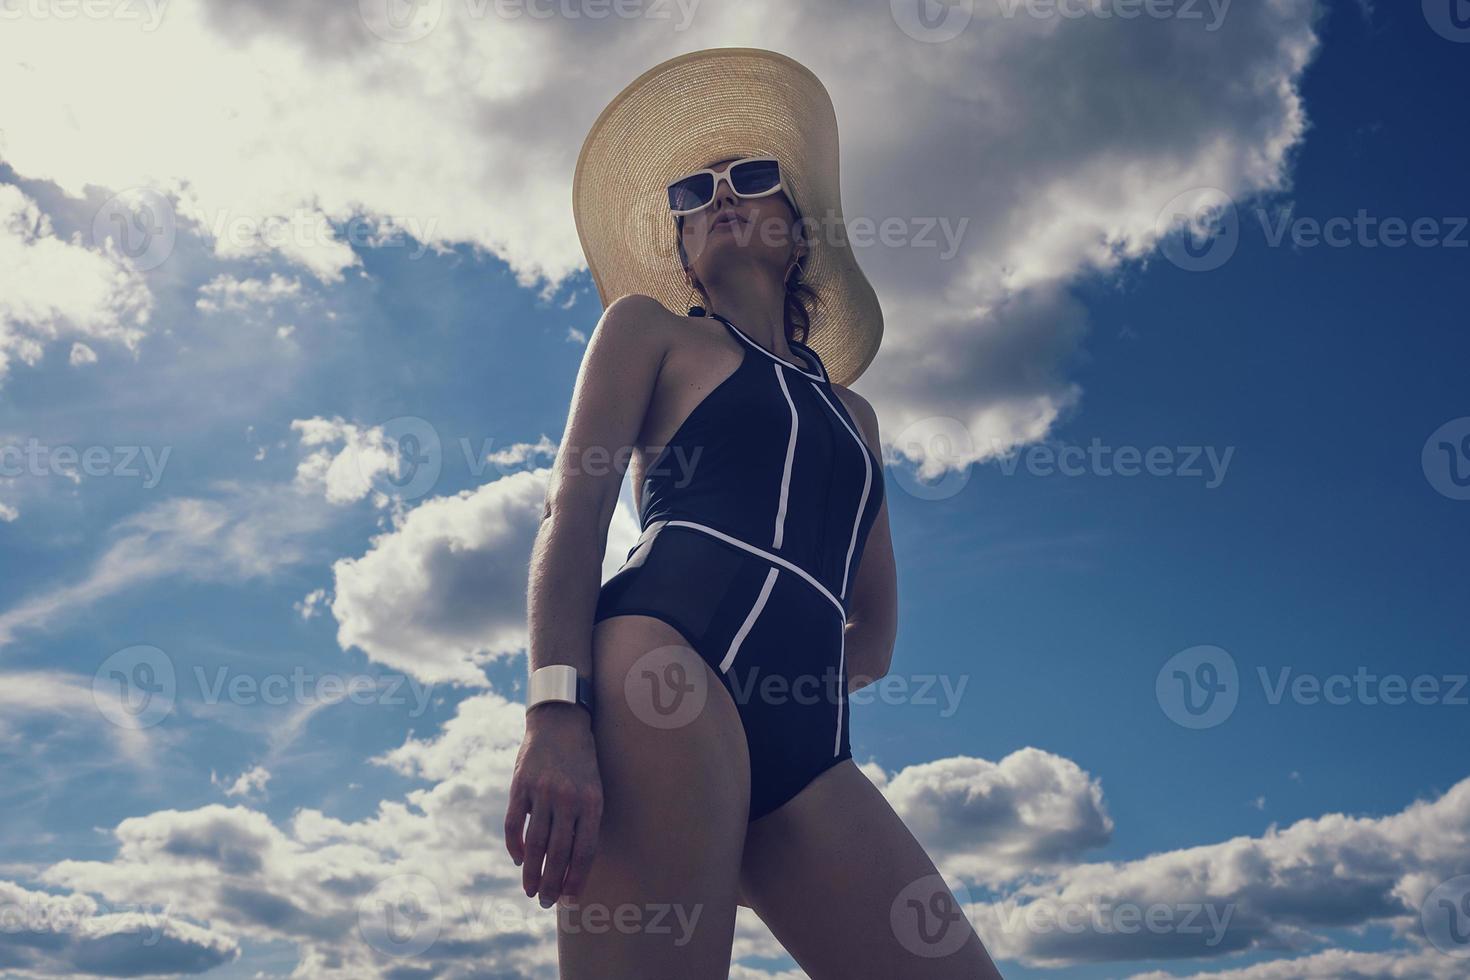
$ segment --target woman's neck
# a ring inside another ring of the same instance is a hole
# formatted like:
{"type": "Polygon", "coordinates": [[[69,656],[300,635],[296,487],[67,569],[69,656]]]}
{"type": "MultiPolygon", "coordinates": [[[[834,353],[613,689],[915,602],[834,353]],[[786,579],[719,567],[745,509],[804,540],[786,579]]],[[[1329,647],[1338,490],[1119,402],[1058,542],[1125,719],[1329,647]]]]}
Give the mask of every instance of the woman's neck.
{"type": "Polygon", "coordinates": [[[742,276],[703,285],[711,311],[728,319],[747,335],[772,353],[790,362],[799,363],[803,360],[794,354],[787,342],[784,326],[785,316],[785,290],[778,291],[766,276],[742,276]]]}

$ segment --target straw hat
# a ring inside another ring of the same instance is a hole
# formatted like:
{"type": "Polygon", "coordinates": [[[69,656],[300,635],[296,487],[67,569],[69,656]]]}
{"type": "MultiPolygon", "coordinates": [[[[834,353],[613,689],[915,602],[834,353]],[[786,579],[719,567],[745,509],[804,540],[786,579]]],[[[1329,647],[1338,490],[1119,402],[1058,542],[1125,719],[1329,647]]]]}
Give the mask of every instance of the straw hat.
{"type": "Polygon", "coordinates": [[[573,185],[573,211],[580,242],[604,308],[621,295],[642,292],[673,310],[687,309],[691,293],[680,266],[674,220],[667,207],[667,183],[720,158],[771,154],[780,161],[784,188],[806,223],[807,255],[802,279],[822,301],[811,305],[807,345],[819,354],[832,381],[847,386],[863,372],[878,350],[883,328],[881,306],[853,254],[840,204],[837,123],[830,95],[812,72],[789,57],[764,49],[729,47],[694,51],[668,60],[644,72],[613,98],[595,121],[579,153],[573,185]]]}

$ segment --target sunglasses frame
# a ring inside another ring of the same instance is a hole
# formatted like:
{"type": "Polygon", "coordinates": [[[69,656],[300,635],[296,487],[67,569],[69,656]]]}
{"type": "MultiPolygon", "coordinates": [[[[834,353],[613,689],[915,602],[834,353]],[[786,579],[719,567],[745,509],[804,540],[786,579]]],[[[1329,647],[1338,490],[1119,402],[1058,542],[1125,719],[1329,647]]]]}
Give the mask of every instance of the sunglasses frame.
{"type": "Polygon", "coordinates": [[[670,206],[670,214],[675,217],[684,217],[698,212],[710,206],[719,195],[719,184],[722,178],[735,196],[742,199],[754,199],[768,196],[784,190],[784,175],[779,158],[763,155],[743,158],[731,161],[719,171],[709,168],[700,169],[685,174],[667,184],[665,195],[666,202],[673,187],[693,177],[708,173],[713,179],[713,189],[709,199],[697,207],[679,210],[670,206]],[[771,188],[757,193],[747,194],[740,192],[729,177],[730,170],[738,165],[754,162],[771,162],[777,165],[778,179],[771,188]]]}

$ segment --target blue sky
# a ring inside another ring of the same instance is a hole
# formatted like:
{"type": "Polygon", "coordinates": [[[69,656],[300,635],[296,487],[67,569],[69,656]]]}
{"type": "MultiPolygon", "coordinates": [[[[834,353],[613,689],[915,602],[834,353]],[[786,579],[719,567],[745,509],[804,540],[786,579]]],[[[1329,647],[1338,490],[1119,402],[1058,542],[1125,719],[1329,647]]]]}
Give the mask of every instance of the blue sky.
{"type": "MultiPolygon", "coordinates": [[[[570,163],[604,97],[538,102],[553,53],[618,31],[644,48],[583,75],[609,95],[656,59],[720,43],[775,47],[814,63],[838,103],[849,214],[969,215],[975,230],[948,264],[916,248],[860,254],[886,305],[885,351],[854,388],[874,401],[883,429],[902,618],[892,680],[932,693],[854,706],[853,751],[946,871],[1009,978],[1462,976],[1466,948],[1425,933],[1420,912],[1470,870],[1464,574],[1470,511],[1437,444],[1470,436],[1464,291],[1470,249],[1462,98],[1470,43],[1434,4],[1235,7],[1215,32],[1191,22],[999,17],[941,44],[907,35],[898,14],[868,9],[839,28],[927,85],[934,119],[865,119],[862,65],[828,46],[797,47],[715,3],[684,34],[645,24],[515,24],[525,49],[495,49],[483,23],[446,18],[414,44],[359,39],[336,18],[259,6],[171,9],[157,29],[26,15],[0,43],[0,84],[41,76],[22,104],[0,107],[0,428],[0,687],[0,907],[49,923],[0,933],[0,975],[26,977],[133,969],[240,977],[385,975],[402,962],[365,941],[357,916],[372,892],[406,874],[427,882],[446,909],[503,902],[519,925],[423,954],[437,976],[552,974],[555,953],[544,917],[523,906],[497,831],[519,727],[525,556],[597,299],[569,232],[570,163]],[[1221,949],[1179,936],[994,934],[994,921],[1017,903],[1075,904],[1097,896],[1174,910],[1209,901],[1234,916],[1221,949]],[[101,233],[128,188],[142,188],[175,241],[156,265],[101,233]],[[1433,703],[1375,704],[1356,687],[1337,705],[1275,689],[1362,674],[1435,684],[1433,703]],[[1237,225],[1210,239],[1156,226],[1170,199],[1203,186],[1224,191],[1237,225]],[[147,86],[190,65],[202,37],[232,73],[214,109],[147,86]],[[437,478],[394,482],[384,434],[438,438],[437,478]],[[161,666],[175,686],[143,726],[109,696],[112,670],[156,684],[161,666]],[[1201,728],[1179,723],[1203,658],[1236,670],[1201,728]],[[326,107],[262,112],[281,91],[239,77],[241,63],[272,68],[326,107]],[[301,674],[377,685],[357,700],[291,689],[301,674]],[[257,233],[278,213],[325,222],[272,246],[257,233]],[[57,922],[61,903],[79,900],[112,945],[57,922]],[[1054,453],[1097,445],[1109,462],[1057,473],[1054,453]],[[1373,220],[1338,244],[1314,242],[1311,222],[1373,220]],[[1424,244],[1388,245],[1383,220],[1424,221],[1424,244]],[[913,448],[934,430],[971,440],[969,452],[913,448]],[[1156,459],[1158,475],[1117,473],[1118,450],[1156,459]],[[387,63],[406,74],[400,89],[361,91],[387,63]],[[347,246],[349,232],[396,227],[422,232],[347,246]],[[935,180],[914,181],[913,146],[931,145],[935,180]],[[966,84],[1013,111],[979,116],[966,84]],[[105,461],[73,479],[68,447],[105,461]],[[167,906],[145,925],[106,916],[167,906]],[[190,208],[227,218],[204,232],[190,208]],[[479,56],[444,60],[466,38],[479,56]],[[253,230],[224,246],[231,220],[253,230]]],[[[755,917],[741,913],[735,977],[800,977],[755,917]]],[[[637,528],[625,510],[611,529],[608,553],[620,557],[637,528]]],[[[815,3],[797,27],[837,16],[815,3]]]]}

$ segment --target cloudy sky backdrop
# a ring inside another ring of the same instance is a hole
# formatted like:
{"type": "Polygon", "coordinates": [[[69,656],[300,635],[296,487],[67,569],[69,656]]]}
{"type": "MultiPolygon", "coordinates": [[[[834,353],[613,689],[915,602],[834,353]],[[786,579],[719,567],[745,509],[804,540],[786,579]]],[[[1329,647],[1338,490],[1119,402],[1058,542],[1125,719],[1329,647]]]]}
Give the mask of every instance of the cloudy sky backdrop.
{"type": "MultiPolygon", "coordinates": [[[[441,0],[308,4],[277,0],[0,1],[0,827],[0,976],[196,974],[227,978],[553,976],[553,916],[525,898],[500,840],[505,790],[521,732],[526,561],[581,353],[600,313],[568,208],[580,140],[608,98],[646,67],[681,52],[726,44],[775,48],[808,64],[831,90],[841,128],[845,213],[901,232],[857,246],[887,314],[883,349],[855,389],[874,402],[883,428],[902,615],[891,693],[854,699],[853,753],[934,855],[1008,977],[1234,980],[1461,978],[1470,958],[1470,782],[1464,556],[1470,551],[1465,92],[1470,24],[1456,0],[880,3],[632,0],[620,7],[441,0]],[[370,911],[408,889],[425,902],[425,950],[393,945],[370,911]]],[[[757,918],[742,910],[735,947],[739,980],[801,976],[757,918]]],[[[603,570],[610,572],[638,532],[626,486],[603,570]]]]}

